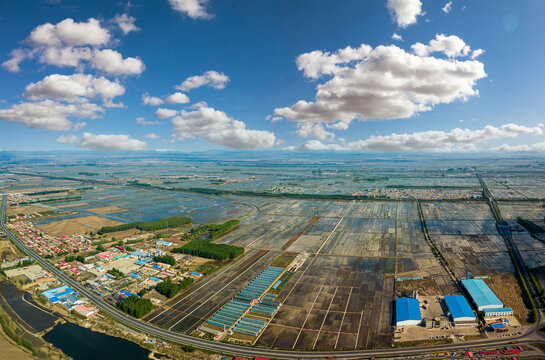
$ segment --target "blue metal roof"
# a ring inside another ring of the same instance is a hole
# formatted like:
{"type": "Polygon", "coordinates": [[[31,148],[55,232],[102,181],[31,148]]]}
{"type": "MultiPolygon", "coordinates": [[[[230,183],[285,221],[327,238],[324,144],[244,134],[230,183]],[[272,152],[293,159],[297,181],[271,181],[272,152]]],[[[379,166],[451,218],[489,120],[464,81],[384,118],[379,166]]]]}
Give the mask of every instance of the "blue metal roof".
{"type": "Polygon", "coordinates": [[[460,295],[449,295],[444,297],[446,303],[452,315],[452,319],[463,318],[467,318],[469,317],[475,319],[476,317],[464,296],[460,295]]]}
{"type": "Polygon", "coordinates": [[[396,324],[403,321],[414,320],[421,320],[420,309],[418,299],[412,298],[399,298],[395,300],[396,308],[396,324]]]}
{"type": "Polygon", "coordinates": [[[503,304],[486,284],[482,279],[462,279],[462,284],[467,291],[478,308],[483,307],[487,307],[493,306],[501,308],[503,304]]]}
{"type": "Polygon", "coordinates": [[[506,325],[502,323],[492,323],[494,324],[490,324],[491,328],[493,328],[494,330],[501,329],[507,328],[506,327],[506,325]]]}
{"type": "Polygon", "coordinates": [[[486,317],[487,314],[494,313],[506,313],[513,312],[513,310],[511,308],[507,307],[505,308],[497,308],[485,309],[484,308],[483,313],[486,317]]]}

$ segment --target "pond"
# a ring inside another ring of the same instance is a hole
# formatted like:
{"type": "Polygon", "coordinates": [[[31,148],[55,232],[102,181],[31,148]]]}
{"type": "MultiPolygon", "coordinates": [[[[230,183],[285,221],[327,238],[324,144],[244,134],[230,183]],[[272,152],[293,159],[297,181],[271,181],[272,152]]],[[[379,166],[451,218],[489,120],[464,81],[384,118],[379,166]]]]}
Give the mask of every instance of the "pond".
{"type": "Polygon", "coordinates": [[[114,359],[121,360],[125,359],[130,360],[148,359],[149,351],[130,341],[120,338],[111,336],[98,332],[92,331],[86,328],[70,323],[66,323],[57,325],[42,338],[51,343],[56,347],[60,349],[67,355],[77,360],[114,359]]]}

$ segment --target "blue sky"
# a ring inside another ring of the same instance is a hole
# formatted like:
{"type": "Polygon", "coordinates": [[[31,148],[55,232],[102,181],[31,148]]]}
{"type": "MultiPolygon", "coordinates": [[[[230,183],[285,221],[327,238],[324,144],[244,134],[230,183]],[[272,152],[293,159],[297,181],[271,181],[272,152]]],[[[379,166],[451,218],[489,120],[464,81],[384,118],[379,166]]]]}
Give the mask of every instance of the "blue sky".
{"type": "Polygon", "coordinates": [[[318,0],[233,1],[171,0],[117,2],[107,1],[66,1],[0,2],[0,148],[4,150],[162,150],[197,151],[210,149],[347,150],[366,152],[406,152],[545,151],[542,125],[545,106],[544,27],[545,1],[391,0],[334,2],[318,0]],[[151,104],[143,104],[146,94],[151,104]]]}

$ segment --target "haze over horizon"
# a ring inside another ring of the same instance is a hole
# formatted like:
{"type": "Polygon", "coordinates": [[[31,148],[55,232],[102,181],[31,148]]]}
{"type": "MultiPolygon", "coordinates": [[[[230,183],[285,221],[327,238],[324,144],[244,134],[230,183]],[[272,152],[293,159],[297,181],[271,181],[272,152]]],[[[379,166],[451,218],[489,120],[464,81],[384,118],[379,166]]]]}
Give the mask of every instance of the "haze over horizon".
{"type": "Polygon", "coordinates": [[[0,5],[0,121],[0,151],[93,150],[118,151],[167,150],[186,152],[216,150],[354,151],[364,153],[446,152],[453,153],[532,153],[545,151],[543,128],[545,73],[541,60],[545,54],[542,38],[545,1],[510,2],[505,0],[492,2],[409,0],[344,1],[340,7],[329,1],[258,1],[172,0],[115,2],[46,0],[29,2],[5,2],[0,5]]]}

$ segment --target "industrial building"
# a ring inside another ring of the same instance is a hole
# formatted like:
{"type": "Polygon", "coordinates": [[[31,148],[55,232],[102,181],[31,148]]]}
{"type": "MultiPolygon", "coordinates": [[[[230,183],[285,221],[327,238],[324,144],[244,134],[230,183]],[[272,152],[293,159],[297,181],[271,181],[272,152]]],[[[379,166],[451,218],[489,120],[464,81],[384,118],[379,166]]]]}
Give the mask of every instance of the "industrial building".
{"type": "Polygon", "coordinates": [[[79,298],[78,294],[72,289],[66,285],[51,289],[50,289],[41,293],[45,297],[54,304],[58,303],[64,306],[67,310],[71,310],[74,306],[84,303],[79,298]]]}
{"type": "Polygon", "coordinates": [[[396,327],[401,327],[405,326],[418,325],[422,322],[420,310],[419,303],[418,299],[414,298],[399,298],[395,300],[396,322],[396,327]]]}
{"type": "Polygon", "coordinates": [[[462,286],[465,288],[479,312],[485,309],[493,309],[502,308],[505,306],[482,279],[477,279],[465,279],[461,280],[462,286]]]}
{"type": "Polygon", "coordinates": [[[443,316],[436,316],[438,317],[430,318],[425,318],[424,321],[424,325],[426,329],[427,329],[448,328],[450,324],[449,319],[443,316]]]}
{"type": "Polygon", "coordinates": [[[498,317],[511,316],[513,315],[513,311],[512,309],[507,307],[507,308],[484,309],[483,312],[484,317],[498,317]]]}
{"type": "Polygon", "coordinates": [[[444,297],[444,299],[450,314],[450,316],[455,326],[471,326],[476,324],[476,317],[464,296],[460,295],[449,295],[444,297]]]}

